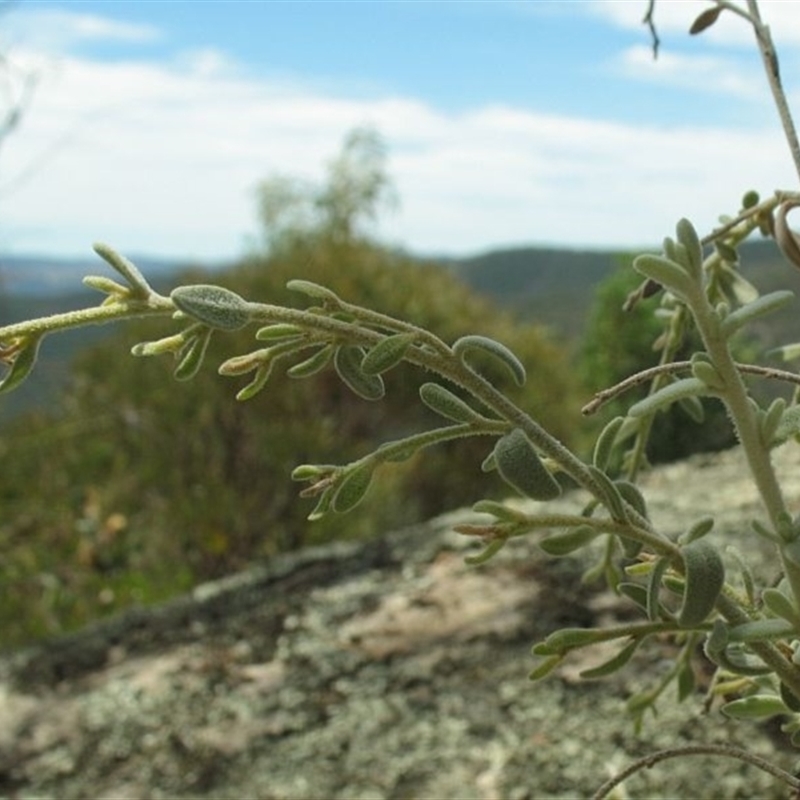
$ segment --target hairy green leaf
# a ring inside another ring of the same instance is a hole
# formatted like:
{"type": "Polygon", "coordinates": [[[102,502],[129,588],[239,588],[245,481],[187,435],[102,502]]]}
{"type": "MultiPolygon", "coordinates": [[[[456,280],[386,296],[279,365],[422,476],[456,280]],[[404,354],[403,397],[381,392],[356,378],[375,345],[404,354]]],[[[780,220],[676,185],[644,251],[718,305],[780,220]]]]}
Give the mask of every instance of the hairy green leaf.
{"type": "Polygon", "coordinates": [[[171,292],[170,297],[176,307],[186,314],[213,328],[229,331],[240,329],[250,321],[250,304],[237,294],[223,287],[198,284],[178,287],[171,292]]]}
{"type": "Polygon", "coordinates": [[[416,337],[415,333],[400,333],[387,337],[370,349],[366,354],[360,367],[367,375],[376,375],[387,371],[402,361],[406,353],[416,337]]]}
{"type": "Polygon", "coordinates": [[[36,363],[42,336],[30,337],[22,348],[14,355],[14,359],[5,375],[0,382],[0,393],[9,392],[16,388],[26,379],[33,369],[36,363]]]}
{"type": "Polygon", "coordinates": [[[500,475],[507,483],[523,495],[541,501],[553,499],[561,494],[561,487],[543,464],[535,449],[521,429],[517,428],[499,439],[494,449],[495,458],[500,475]]]}
{"type": "Polygon", "coordinates": [[[300,337],[304,334],[304,330],[300,327],[296,325],[287,323],[277,323],[259,329],[255,334],[255,338],[260,341],[270,341],[300,337]]]}
{"type": "Polygon", "coordinates": [[[429,382],[423,384],[419,390],[420,397],[425,404],[436,413],[448,419],[461,423],[469,423],[480,419],[480,415],[466,403],[446,388],[437,383],[429,382]]]}
{"type": "Polygon", "coordinates": [[[697,281],[701,280],[703,259],[702,246],[696,230],[689,220],[683,218],[677,223],[676,230],[677,240],[682,244],[685,249],[686,257],[686,266],[693,278],[697,281]]]}
{"type": "Polygon", "coordinates": [[[287,370],[287,376],[294,378],[305,378],[317,373],[326,367],[331,360],[334,353],[334,347],[331,345],[325,345],[308,358],[294,365],[287,370]]]}
{"type": "Polygon", "coordinates": [[[768,610],[777,616],[788,621],[793,625],[800,629],[800,614],[791,599],[778,588],[766,588],[762,594],[763,601],[768,610]]]}
{"type": "Polygon", "coordinates": [[[713,610],[723,586],[725,577],[724,565],[717,549],[706,539],[698,539],[685,546],[682,551],[685,568],[685,585],[682,605],[679,614],[678,621],[681,627],[694,627],[703,623],[713,610]]]}
{"type": "Polygon", "coordinates": [[[779,696],[762,694],[760,695],[752,695],[729,702],[723,705],[720,710],[727,716],[736,719],[761,719],[781,714],[788,714],[789,710],[779,696]]]}
{"type": "Polygon", "coordinates": [[[194,377],[200,369],[208,347],[212,332],[209,327],[187,341],[185,345],[178,354],[178,362],[173,373],[176,380],[185,381],[194,377]]]}
{"type": "Polygon", "coordinates": [[[361,365],[364,358],[364,350],[360,346],[342,345],[336,349],[334,357],[334,365],[338,375],[350,389],[364,399],[374,401],[381,399],[385,394],[385,388],[384,383],[380,375],[368,375],[362,370],[361,365]]]}
{"type": "Polygon", "coordinates": [[[724,336],[729,337],[751,322],[786,306],[794,300],[794,293],[789,290],[778,290],[757,298],[731,312],[721,323],[721,331],[724,336]]]}
{"type": "Polygon", "coordinates": [[[596,441],[593,452],[593,463],[596,468],[603,471],[607,468],[617,435],[625,420],[621,415],[613,419],[603,428],[596,441]]]}
{"type": "Polygon", "coordinates": [[[611,658],[605,662],[595,667],[584,670],[578,674],[583,679],[589,680],[602,678],[612,674],[622,668],[628,663],[638,647],[642,642],[644,637],[640,638],[634,638],[611,658]]]}
{"type": "Polygon", "coordinates": [[[583,547],[595,539],[599,534],[596,529],[588,525],[582,525],[569,530],[543,539],[537,543],[540,548],[550,555],[558,557],[567,555],[583,547]]]}
{"type": "Polygon", "coordinates": [[[673,382],[631,406],[628,412],[630,416],[639,417],[651,414],[668,406],[684,397],[706,395],[710,394],[709,388],[705,382],[693,377],[683,379],[673,382]]]}
{"type": "Polygon", "coordinates": [[[325,287],[310,281],[297,279],[289,280],[286,285],[289,290],[300,292],[316,300],[329,301],[338,306],[342,302],[338,296],[331,290],[325,287]]]}
{"type": "Polygon", "coordinates": [[[688,530],[679,537],[679,543],[686,546],[692,542],[700,539],[712,530],[716,520],[710,516],[704,516],[693,523],[688,530]]]}
{"type": "Polygon", "coordinates": [[[522,363],[508,347],[488,337],[477,335],[468,335],[460,338],[454,343],[452,348],[455,355],[459,357],[464,364],[465,352],[471,348],[481,350],[488,353],[501,361],[511,372],[517,385],[522,386],[526,380],[526,372],[522,363]]]}
{"type": "Polygon", "coordinates": [[[335,490],[332,503],[333,510],[339,513],[346,513],[359,504],[365,495],[371,483],[373,475],[373,467],[371,463],[363,467],[355,469],[347,475],[335,490]]]}
{"type": "Polygon", "coordinates": [[[650,254],[645,254],[637,257],[633,264],[634,268],[643,275],[657,282],[678,296],[684,298],[692,293],[693,285],[692,278],[684,268],[670,259],[650,254]]]}
{"type": "Polygon", "coordinates": [[[272,359],[263,363],[258,367],[252,380],[235,395],[237,401],[245,401],[250,399],[260,392],[267,382],[270,376],[275,362],[272,359]]]}
{"type": "Polygon", "coordinates": [[[478,554],[465,557],[464,561],[469,565],[474,566],[480,565],[486,563],[504,547],[507,541],[505,537],[490,541],[482,551],[478,554]]]}
{"type": "Polygon", "coordinates": [[[548,675],[563,661],[563,657],[559,655],[554,655],[542,659],[538,665],[530,672],[528,678],[532,681],[537,681],[542,679],[548,675]]]}
{"type": "Polygon", "coordinates": [[[130,296],[145,299],[151,295],[152,290],[138,268],[128,259],[106,244],[97,242],[93,246],[94,251],[125,278],[128,282],[131,288],[130,296]]]}

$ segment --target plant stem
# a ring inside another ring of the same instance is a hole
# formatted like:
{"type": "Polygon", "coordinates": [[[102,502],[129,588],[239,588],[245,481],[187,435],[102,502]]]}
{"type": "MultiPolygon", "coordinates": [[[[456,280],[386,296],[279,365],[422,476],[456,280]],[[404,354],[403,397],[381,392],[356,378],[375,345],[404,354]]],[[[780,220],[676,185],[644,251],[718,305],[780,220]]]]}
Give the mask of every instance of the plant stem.
{"type": "MultiPolygon", "coordinates": [[[[757,0],[747,0],[750,21],[754,29],[756,40],[773,97],[797,173],[800,179],[800,144],[790,110],[781,81],[777,56],[769,28],[762,22],[757,0]]],[[[727,3],[719,5],[730,7],[727,3]]]]}
{"type": "Polygon", "coordinates": [[[664,760],[692,755],[708,755],[734,758],[754,766],[776,777],[795,790],[800,790],[800,779],[762,758],[746,750],[725,744],[708,744],[704,745],[690,745],[662,750],[639,759],[617,775],[605,782],[592,796],[591,800],[602,800],[609,795],[613,789],[625,780],[643,769],[647,769],[664,760]]]}

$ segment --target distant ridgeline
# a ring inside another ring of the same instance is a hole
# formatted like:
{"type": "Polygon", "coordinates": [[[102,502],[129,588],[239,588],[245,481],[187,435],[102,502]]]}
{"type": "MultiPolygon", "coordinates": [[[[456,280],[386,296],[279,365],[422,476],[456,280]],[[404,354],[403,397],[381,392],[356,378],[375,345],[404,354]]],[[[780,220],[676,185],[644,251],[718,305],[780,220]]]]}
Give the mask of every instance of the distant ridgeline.
{"type": "MultiPolygon", "coordinates": [[[[514,311],[527,320],[535,319],[551,327],[562,336],[573,340],[581,335],[597,285],[618,269],[630,265],[634,256],[647,248],[629,252],[590,250],[584,251],[550,248],[528,247],[493,251],[466,259],[450,261],[447,267],[474,288],[514,311]]],[[[740,250],[743,275],[767,292],[779,288],[800,288],[800,279],[786,264],[772,240],[747,242],[740,250]]]]}
{"type": "MultiPolygon", "coordinates": [[[[538,321],[552,328],[561,337],[573,341],[581,336],[597,285],[617,269],[630,262],[634,254],[620,251],[578,251],[550,248],[525,247],[492,251],[466,259],[439,259],[442,265],[475,289],[518,314],[521,319],[538,321]]],[[[90,253],[86,258],[70,259],[0,256],[0,320],[7,322],[55,313],[95,302],[97,293],[82,289],[80,281],[85,274],[103,272],[104,265],[90,253]]],[[[111,328],[83,329],[46,341],[39,355],[46,369],[36,369],[24,386],[0,402],[0,421],[9,419],[21,409],[46,406],[68,374],[68,363],[76,353],[109,333],[111,328]]],[[[766,292],[779,288],[800,289],[800,277],[786,265],[772,241],[755,241],[742,247],[743,273],[766,292]]],[[[167,291],[173,285],[177,274],[186,271],[187,264],[134,256],[133,260],[152,281],[158,291],[167,291]]],[[[795,307],[791,307],[770,319],[773,326],[796,327],[787,339],[800,338],[795,307]]],[[[223,271],[217,267],[212,270],[218,275],[223,271]]]]}

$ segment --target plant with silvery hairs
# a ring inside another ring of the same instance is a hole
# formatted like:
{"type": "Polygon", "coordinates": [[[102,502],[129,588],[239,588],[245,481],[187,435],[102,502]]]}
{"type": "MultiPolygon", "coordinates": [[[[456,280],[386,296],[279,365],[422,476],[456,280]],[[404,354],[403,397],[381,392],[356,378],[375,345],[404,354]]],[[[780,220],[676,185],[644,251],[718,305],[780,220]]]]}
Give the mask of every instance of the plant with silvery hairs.
{"type": "MultiPolygon", "coordinates": [[[[798,191],[778,191],[763,200],[753,191],[745,193],[739,210],[702,238],[688,219],[677,222],[675,237],[664,240],[662,253],[640,255],[633,264],[644,280],[626,302],[629,307],[656,295],[663,332],[656,343],[660,364],[599,392],[583,409],[589,415],[633,386],[649,383],[650,393],[602,429],[589,462],[580,458],[495,387],[476,366],[475,354],[497,361],[521,386],[526,380],[525,366],[504,344],[475,333],[448,344],[428,330],[343,299],[328,288],[300,279],[287,284],[310,303],[302,310],[247,300],[221,286],[184,284],[165,296],[155,292],[133,263],[104,244],[94,248],[120,277],[88,276],[83,282],[106,296],[98,306],[0,327],[0,361],[6,366],[0,392],[15,390],[32,370],[43,338],[65,329],[145,317],[173,317],[179,329],[167,337],[134,345],[134,357],[172,355],[177,380],[190,380],[202,366],[211,337],[252,325],[257,347],[227,359],[218,368],[220,375],[247,380],[235,397],[244,402],[263,390],[275,368],[301,379],[329,367],[364,401],[378,402],[386,392],[382,375],[404,360],[422,368],[433,377],[419,388],[420,400],[441,419],[440,426],[380,444],[373,452],[347,464],[301,464],[291,476],[306,485],[299,494],[314,501],[309,520],[350,511],[361,501],[378,471],[439,443],[477,435],[489,440],[483,471],[496,471],[517,493],[536,502],[557,498],[564,485],[578,485],[589,497],[581,513],[557,514],[483,499],[474,505],[489,521],[457,525],[456,530],[483,543],[481,551],[466,558],[474,566],[485,563],[515,537],[533,535],[544,552],[559,558],[588,547],[595,558],[584,579],[601,579],[639,611],[636,621],[599,627],[558,630],[534,645],[533,681],[543,679],[576,650],[609,641],[618,644],[608,661],[583,671],[584,679],[597,679],[621,669],[650,639],[672,637],[678,647],[669,669],[627,704],[638,725],[673,684],[680,702],[695,691],[694,663],[700,649],[716,668],[709,694],[724,697],[721,712],[732,718],[755,719],[779,716],[788,740],[800,748],[800,520],[788,510],[770,457],[774,446],[800,438],[800,401],[779,398],[762,406],[750,395],[744,376],[800,384],[797,373],[733,360],[730,343],[735,334],[794,300],[788,289],[761,296],[739,273],[737,247],[755,231],[774,238],[789,262],[800,269],[800,239],[788,228],[787,213],[800,204],[798,191]],[[678,402],[693,418],[702,419],[704,397],[718,398],[727,409],[763,505],[763,516],[750,522],[751,533],[770,542],[782,573],[776,585],[759,585],[743,557],[736,574],[728,575],[719,549],[707,535],[715,525],[712,513],[699,519],[675,539],[654,526],[637,480],[646,464],[645,447],[660,411],[678,402]],[[674,360],[691,330],[699,333],[704,347],[685,361],[674,360]]],[[[726,12],[751,25],[799,177],[800,147],[785,97],[769,29],[762,23],[756,0],[743,5],[717,0],[697,18],[690,33],[701,33],[726,12]]],[[[595,797],[606,797],[623,778],[659,760],[700,752],[736,757],[772,772],[800,793],[800,780],[746,751],[719,745],[665,750],[639,761],[600,788],[595,797]]],[[[654,56],[659,45],[650,1],[645,19],[653,34],[654,56]]],[[[788,344],[780,351],[788,361],[800,357],[800,344],[788,344]]]]}

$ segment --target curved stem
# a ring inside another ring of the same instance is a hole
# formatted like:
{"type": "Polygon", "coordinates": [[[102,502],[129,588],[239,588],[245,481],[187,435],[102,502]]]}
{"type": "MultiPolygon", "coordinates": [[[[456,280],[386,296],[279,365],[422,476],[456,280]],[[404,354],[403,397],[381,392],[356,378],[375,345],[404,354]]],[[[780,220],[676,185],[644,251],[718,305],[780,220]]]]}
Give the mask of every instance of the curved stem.
{"type": "Polygon", "coordinates": [[[674,758],[696,755],[707,755],[733,758],[752,765],[777,778],[795,790],[800,790],[800,780],[791,774],[761,757],[735,746],[724,744],[707,744],[705,745],[690,745],[662,750],[639,759],[616,776],[603,783],[592,796],[590,800],[602,800],[609,795],[613,789],[635,773],[650,768],[659,762],[674,758]]]}

